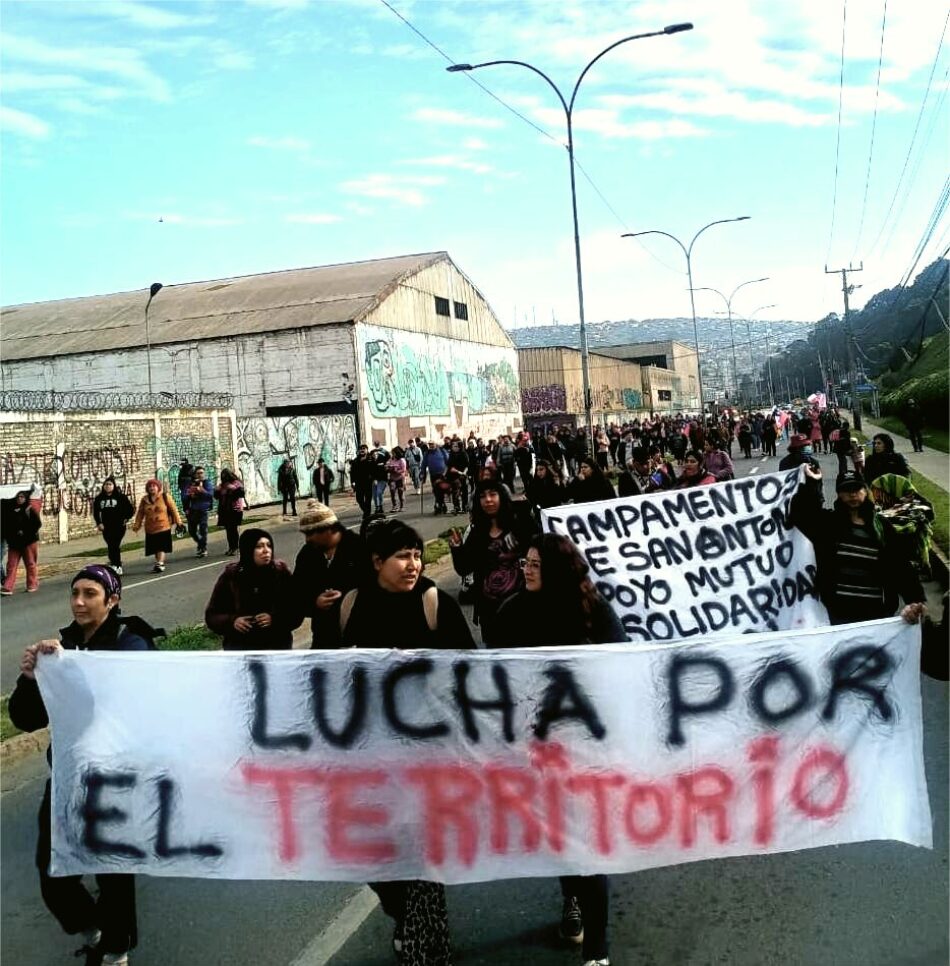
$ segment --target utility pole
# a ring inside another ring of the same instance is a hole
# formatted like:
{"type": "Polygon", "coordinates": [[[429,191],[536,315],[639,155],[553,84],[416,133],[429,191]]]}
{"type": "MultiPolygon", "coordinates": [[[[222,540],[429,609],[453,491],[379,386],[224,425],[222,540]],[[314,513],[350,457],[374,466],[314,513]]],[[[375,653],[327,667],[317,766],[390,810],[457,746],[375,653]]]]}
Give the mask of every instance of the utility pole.
{"type": "Polygon", "coordinates": [[[830,270],[825,266],[825,274],[836,274],[840,272],[842,279],[842,288],[844,303],[844,317],[843,322],[848,350],[848,362],[853,428],[860,431],[862,427],[861,407],[856,390],[856,372],[854,346],[854,337],[851,331],[849,315],[849,296],[854,290],[854,286],[848,283],[848,273],[863,271],[863,260],[857,269],[850,265],[846,268],[830,270]]]}

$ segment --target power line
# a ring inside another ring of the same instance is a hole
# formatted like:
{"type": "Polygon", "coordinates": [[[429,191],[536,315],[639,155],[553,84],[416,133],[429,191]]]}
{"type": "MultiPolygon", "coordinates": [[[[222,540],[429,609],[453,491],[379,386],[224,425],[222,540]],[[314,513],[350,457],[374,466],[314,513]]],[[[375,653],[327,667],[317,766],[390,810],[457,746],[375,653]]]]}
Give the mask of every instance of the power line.
{"type": "MultiPolygon", "coordinates": [[[[477,79],[470,70],[463,73],[467,79],[508,111],[546,138],[566,150],[567,145],[505,101],[477,79]]],[[[430,47],[451,65],[458,62],[451,57],[413,24],[386,0],[379,1],[430,47]]],[[[576,167],[620,225],[629,232],[629,226],[610,203],[578,160],[575,151],[574,162],[576,167]]],[[[656,261],[673,273],[683,275],[687,274],[670,265],[637,239],[637,244],[656,261]]]]}
{"type": "Polygon", "coordinates": [[[874,241],[868,254],[873,253],[882,237],[902,185],[929,95],[944,41],[948,21],[950,21],[950,9],[944,23],[937,49],[911,139],[902,167],[898,182],[877,236],[874,241]]]}
{"type": "Polygon", "coordinates": [[[884,0],[879,51],[879,58],[877,70],[874,110],[863,198],[858,232],[853,254],[852,261],[856,258],[863,231],[868,196],[877,118],[884,43],[887,14],[887,0],[884,0]]]}
{"type": "Polygon", "coordinates": [[[843,0],[843,9],[840,68],[839,77],[839,97],[836,144],[834,180],[831,224],[826,262],[829,260],[832,246],[835,224],[837,191],[839,168],[842,120],[843,92],[843,86],[847,9],[847,0],[843,0]]]}

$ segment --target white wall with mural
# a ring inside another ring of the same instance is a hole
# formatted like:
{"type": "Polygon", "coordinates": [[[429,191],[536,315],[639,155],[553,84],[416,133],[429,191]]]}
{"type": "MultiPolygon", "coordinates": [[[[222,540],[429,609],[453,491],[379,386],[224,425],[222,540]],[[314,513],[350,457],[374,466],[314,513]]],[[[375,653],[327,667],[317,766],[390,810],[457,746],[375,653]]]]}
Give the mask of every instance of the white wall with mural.
{"type": "Polygon", "coordinates": [[[309,495],[312,490],[311,478],[318,459],[322,457],[335,474],[334,489],[338,488],[341,481],[341,468],[348,474],[348,463],[356,454],[355,416],[350,414],[267,417],[238,417],[236,421],[238,466],[249,502],[253,504],[269,502],[279,499],[277,488],[277,472],[285,458],[290,458],[296,467],[302,495],[309,495]]]}
{"type": "Polygon", "coordinates": [[[357,326],[357,349],[365,418],[375,439],[382,430],[389,445],[399,440],[401,426],[411,425],[429,434],[448,433],[472,429],[482,435],[492,435],[520,427],[520,396],[516,350],[386,327],[363,324],[357,326]]]}

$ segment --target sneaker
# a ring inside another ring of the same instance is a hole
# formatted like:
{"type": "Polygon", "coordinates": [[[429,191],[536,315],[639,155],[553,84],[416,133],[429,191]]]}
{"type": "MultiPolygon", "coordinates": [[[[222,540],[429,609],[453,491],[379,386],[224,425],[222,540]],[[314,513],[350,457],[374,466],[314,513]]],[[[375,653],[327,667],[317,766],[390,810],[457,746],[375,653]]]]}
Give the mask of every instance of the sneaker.
{"type": "Polygon", "coordinates": [[[595,959],[585,961],[584,966],[610,966],[608,958],[595,959]]]}
{"type": "Polygon", "coordinates": [[[115,573],[119,576],[123,576],[123,568],[120,566],[116,566],[114,569],[115,573]]]}
{"type": "Polygon", "coordinates": [[[207,557],[208,553],[207,549],[205,548],[200,550],[199,550],[197,554],[198,557],[203,558],[207,557]]]}
{"type": "Polygon", "coordinates": [[[163,573],[165,569],[165,565],[156,563],[152,569],[152,573],[158,574],[163,573]]]}
{"type": "Polygon", "coordinates": [[[4,589],[0,589],[0,596],[11,596],[13,595],[13,591],[2,588],[4,589]]]}
{"type": "Polygon", "coordinates": [[[39,588],[37,587],[33,587],[31,588],[27,588],[26,591],[28,593],[33,593],[37,592],[39,588]]]}
{"type": "MultiPolygon", "coordinates": [[[[107,953],[103,955],[102,960],[103,966],[126,966],[129,962],[128,952],[117,954],[107,953]]],[[[606,960],[602,960],[601,962],[606,962],[606,960]]]]}
{"type": "Polygon", "coordinates": [[[584,932],[581,909],[576,897],[565,897],[563,902],[561,923],[559,929],[559,933],[562,939],[572,943],[579,944],[583,941],[584,932]]]}

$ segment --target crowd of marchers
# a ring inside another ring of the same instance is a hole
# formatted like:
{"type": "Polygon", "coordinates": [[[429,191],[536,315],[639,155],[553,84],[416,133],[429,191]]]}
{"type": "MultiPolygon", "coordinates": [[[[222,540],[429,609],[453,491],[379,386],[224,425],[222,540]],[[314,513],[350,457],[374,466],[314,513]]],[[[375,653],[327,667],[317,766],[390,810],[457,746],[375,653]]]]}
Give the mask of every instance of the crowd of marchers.
{"type": "MultiPolygon", "coordinates": [[[[485,441],[476,436],[407,440],[405,447],[362,446],[345,472],[363,514],[358,528],[344,526],[330,503],[332,475],[321,461],[311,482],[321,498],[298,508],[299,479],[288,460],[279,476],[284,512],[296,516],[303,543],[291,565],[276,558],[272,534],[252,526],[239,531],[245,506],[241,480],[225,470],[214,488],[202,468],[183,463],[178,483],[183,514],[155,480],[135,509],[112,481],[105,481],[96,517],[109,550],[109,565],[87,565],[71,580],[72,619],[58,637],[28,647],[8,709],[13,722],[24,731],[44,727],[48,717],[34,675],[38,655],[62,648],[97,650],[149,650],[155,633],[144,620],[123,615],[120,546],[126,523],[146,530],[146,549],[162,568],[174,528],[187,527],[199,557],[206,555],[208,515],[216,502],[233,560],[226,563],[207,603],[205,621],[229,650],[291,649],[294,630],[308,620],[313,649],[350,647],[467,649],[609,643],[625,639],[621,623],[596,588],[587,562],[568,538],[540,532],[540,510],[568,502],[581,503],[730,480],[735,472],[733,450],[774,454],[779,443],[788,451],[782,468],[804,465],[804,483],[792,501],[789,520],[815,543],[818,589],[833,623],[870,620],[899,613],[913,623],[925,617],[922,581],[928,506],[911,487],[907,465],[888,435],[875,437],[870,455],[857,454],[846,422],[833,409],[723,414],[703,419],[680,415],[657,417],[589,431],[557,426],[485,441]],[[419,493],[428,484],[434,513],[467,514],[449,536],[452,566],[461,577],[479,639],[477,644],[458,600],[424,574],[422,537],[400,517],[408,487],[419,493]],[[839,454],[835,504],[824,508],[818,450],[839,454]]],[[[66,933],[81,935],[87,964],[125,963],[138,938],[133,875],[101,873],[95,900],[78,877],[50,877],[50,785],[41,806],[37,862],[43,899],[66,933]]],[[[371,883],[393,925],[392,950],[397,962],[411,966],[452,962],[446,892],[440,884],[417,880],[371,883]]],[[[585,964],[609,964],[607,877],[564,876],[559,931],[565,943],[579,945],[585,964]]],[[[937,674],[946,676],[945,616],[941,627],[924,620],[937,674]]],[[[16,511],[26,518],[28,501],[18,501],[16,511]]]]}

